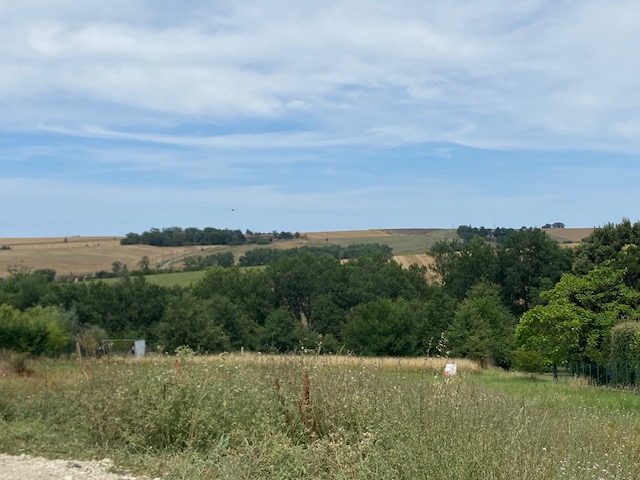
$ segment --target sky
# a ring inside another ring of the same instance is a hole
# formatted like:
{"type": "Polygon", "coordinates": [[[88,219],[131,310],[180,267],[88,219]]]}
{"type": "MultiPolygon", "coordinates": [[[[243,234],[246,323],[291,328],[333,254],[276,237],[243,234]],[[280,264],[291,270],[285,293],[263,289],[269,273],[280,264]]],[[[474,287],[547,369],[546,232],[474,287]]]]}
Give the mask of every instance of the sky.
{"type": "Polygon", "coordinates": [[[526,0],[444,1],[422,0],[227,1],[111,0],[0,0],[0,237],[118,235],[165,227],[205,227],[298,232],[389,228],[454,228],[460,225],[516,228],[558,222],[578,229],[640,218],[640,10],[635,0],[526,0]]]}

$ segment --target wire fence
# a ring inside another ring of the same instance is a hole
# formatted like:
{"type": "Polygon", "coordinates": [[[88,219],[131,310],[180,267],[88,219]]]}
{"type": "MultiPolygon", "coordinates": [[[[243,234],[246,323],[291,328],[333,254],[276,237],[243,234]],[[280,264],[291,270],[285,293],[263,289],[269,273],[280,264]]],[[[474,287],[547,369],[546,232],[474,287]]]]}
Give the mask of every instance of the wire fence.
{"type": "Polygon", "coordinates": [[[621,362],[606,365],[590,364],[581,364],[575,363],[567,366],[567,370],[570,375],[589,378],[594,383],[600,385],[633,386],[640,385],[640,363],[621,362]]]}

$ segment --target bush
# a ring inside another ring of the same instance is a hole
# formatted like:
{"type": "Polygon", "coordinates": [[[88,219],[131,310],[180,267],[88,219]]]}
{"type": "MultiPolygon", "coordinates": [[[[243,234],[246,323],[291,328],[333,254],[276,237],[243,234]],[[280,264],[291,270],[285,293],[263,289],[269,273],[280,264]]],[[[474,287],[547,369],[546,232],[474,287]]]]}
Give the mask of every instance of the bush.
{"type": "Polygon", "coordinates": [[[53,355],[61,353],[69,343],[69,334],[65,327],[69,327],[66,315],[55,307],[33,307],[23,312],[8,305],[0,305],[0,349],[6,349],[30,355],[39,355],[46,354],[53,355]]]}
{"type": "Polygon", "coordinates": [[[611,349],[609,358],[608,369],[611,374],[613,374],[611,379],[613,383],[626,384],[634,384],[640,377],[640,322],[627,322],[617,325],[612,329],[611,340],[611,349]]]}
{"type": "Polygon", "coordinates": [[[530,373],[544,373],[548,371],[550,366],[549,363],[541,352],[532,350],[525,350],[523,347],[518,349],[514,350],[512,355],[514,368],[517,370],[530,373]]]}

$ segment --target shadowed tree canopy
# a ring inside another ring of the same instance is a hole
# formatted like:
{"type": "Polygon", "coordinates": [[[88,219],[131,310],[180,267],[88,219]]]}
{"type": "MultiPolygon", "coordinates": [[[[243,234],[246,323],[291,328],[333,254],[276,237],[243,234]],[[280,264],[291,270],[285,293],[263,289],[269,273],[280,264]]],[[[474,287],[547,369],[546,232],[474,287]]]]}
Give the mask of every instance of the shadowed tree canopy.
{"type": "Polygon", "coordinates": [[[505,300],[515,314],[520,314],[530,309],[536,302],[541,291],[551,288],[560,279],[561,275],[571,270],[571,253],[569,249],[563,249],[541,229],[528,229],[519,231],[511,235],[497,248],[498,268],[496,280],[502,289],[505,300]]]}
{"type": "Polygon", "coordinates": [[[481,238],[476,236],[462,246],[459,251],[450,253],[446,255],[446,265],[440,267],[443,272],[442,280],[445,291],[454,297],[460,300],[464,299],[469,289],[481,281],[494,281],[497,270],[497,259],[495,249],[481,238]]]}

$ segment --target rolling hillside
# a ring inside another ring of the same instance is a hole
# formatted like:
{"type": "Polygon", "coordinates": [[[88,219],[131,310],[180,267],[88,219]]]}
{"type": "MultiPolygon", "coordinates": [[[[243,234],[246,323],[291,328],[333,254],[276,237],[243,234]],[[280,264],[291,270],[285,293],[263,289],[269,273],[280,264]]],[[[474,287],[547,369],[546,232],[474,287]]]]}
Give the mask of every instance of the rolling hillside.
{"type": "MultiPolygon", "coordinates": [[[[218,252],[232,252],[237,259],[248,250],[262,247],[255,245],[221,246],[157,247],[145,245],[119,245],[122,237],[106,236],[94,236],[90,237],[74,236],[70,237],[30,238],[0,238],[0,246],[6,246],[10,249],[0,250],[0,277],[8,277],[10,269],[17,268],[39,269],[44,268],[54,269],[60,275],[85,276],[100,271],[111,271],[112,263],[118,261],[128,266],[130,270],[136,269],[141,257],[148,256],[153,267],[162,265],[182,269],[181,259],[188,255],[207,254],[218,252]]],[[[304,233],[301,239],[277,241],[264,247],[273,248],[292,248],[307,245],[318,245],[337,244],[343,246],[360,243],[379,243],[389,245],[393,250],[396,261],[406,267],[414,263],[427,266],[431,260],[424,252],[439,240],[457,238],[456,230],[450,229],[418,229],[383,229],[304,233]]],[[[546,229],[547,233],[558,242],[568,246],[576,245],[593,230],[591,229],[546,229]]]]}

